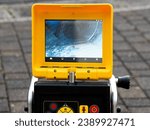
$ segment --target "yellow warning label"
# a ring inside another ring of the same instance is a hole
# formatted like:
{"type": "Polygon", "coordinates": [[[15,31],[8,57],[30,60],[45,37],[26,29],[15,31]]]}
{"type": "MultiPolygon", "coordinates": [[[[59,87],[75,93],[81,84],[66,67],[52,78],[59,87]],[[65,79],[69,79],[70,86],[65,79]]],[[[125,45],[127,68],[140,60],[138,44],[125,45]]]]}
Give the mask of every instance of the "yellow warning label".
{"type": "Polygon", "coordinates": [[[80,111],[80,113],[88,113],[88,106],[86,105],[80,105],[79,109],[80,111]]]}

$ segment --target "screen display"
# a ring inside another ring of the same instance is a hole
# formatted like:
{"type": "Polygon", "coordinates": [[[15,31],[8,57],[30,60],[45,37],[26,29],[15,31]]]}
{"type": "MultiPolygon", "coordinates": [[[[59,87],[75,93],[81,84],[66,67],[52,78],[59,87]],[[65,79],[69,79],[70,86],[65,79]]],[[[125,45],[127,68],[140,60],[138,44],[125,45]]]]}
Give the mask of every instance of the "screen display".
{"type": "Polygon", "coordinates": [[[45,20],[45,38],[46,36],[45,43],[45,61],[48,62],[97,62],[101,63],[102,61],[102,20],[45,20]]]}

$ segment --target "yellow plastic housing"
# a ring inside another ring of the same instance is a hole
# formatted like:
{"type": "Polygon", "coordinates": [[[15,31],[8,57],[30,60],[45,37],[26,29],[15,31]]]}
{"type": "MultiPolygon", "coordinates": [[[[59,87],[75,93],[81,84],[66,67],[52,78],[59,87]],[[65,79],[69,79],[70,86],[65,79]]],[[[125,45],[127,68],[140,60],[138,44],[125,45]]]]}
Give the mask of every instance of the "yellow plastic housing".
{"type": "Polygon", "coordinates": [[[113,8],[111,4],[34,4],[32,7],[32,72],[33,76],[40,78],[55,79],[68,79],[68,73],[71,72],[75,72],[75,75],[76,79],[84,79],[84,80],[88,79],[95,80],[104,79],[108,79],[112,76],[113,58],[113,43],[112,45],[113,39],[113,8]],[[102,54],[103,56],[102,63],[93,63],[65,62],[45,62],[45,19],[54,20],[101,20],[103,21],[102,30],[102,36],[103,40],[102,45],[103,50],[102,54]]]}

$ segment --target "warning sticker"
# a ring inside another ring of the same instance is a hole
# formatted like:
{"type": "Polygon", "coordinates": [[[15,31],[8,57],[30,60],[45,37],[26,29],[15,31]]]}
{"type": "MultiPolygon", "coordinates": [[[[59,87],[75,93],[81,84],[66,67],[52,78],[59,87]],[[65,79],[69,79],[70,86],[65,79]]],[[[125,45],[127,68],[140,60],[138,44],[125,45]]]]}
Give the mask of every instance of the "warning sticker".
{"type": "Polygon", "coordinates": [[[86,105],[80,105],[79,110],[80,113],[88,113],[88,106],[86,105]]]}
{"type": "Polygon", "coordinates": [[[91,114],[92,113],[99,113],[99,106],[97,105],[91,105],[89,110],[91,114]]]}

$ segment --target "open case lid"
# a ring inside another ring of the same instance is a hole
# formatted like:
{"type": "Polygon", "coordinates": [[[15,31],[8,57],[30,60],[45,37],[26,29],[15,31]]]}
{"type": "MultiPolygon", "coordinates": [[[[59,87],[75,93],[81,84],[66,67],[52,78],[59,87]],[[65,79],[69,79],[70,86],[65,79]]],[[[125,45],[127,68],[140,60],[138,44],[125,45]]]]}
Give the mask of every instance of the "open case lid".
{"type": "Polygon", "coordinates": [[[113,38],[113,7],[109,4],[34,4],[32,7],[32,72],[33,76],[40,78],[55,79],[68,79],[68,72],[75,72],[75,79],[88,79],[95,80],[104,79],[108,79],[112,76],[113,50],[113,44],[112,46],[113,38]]]}

